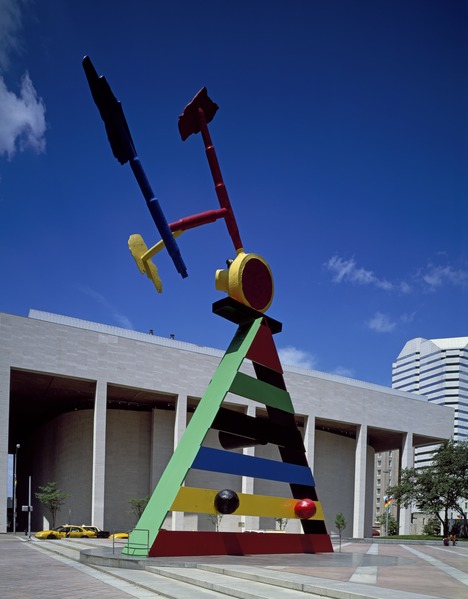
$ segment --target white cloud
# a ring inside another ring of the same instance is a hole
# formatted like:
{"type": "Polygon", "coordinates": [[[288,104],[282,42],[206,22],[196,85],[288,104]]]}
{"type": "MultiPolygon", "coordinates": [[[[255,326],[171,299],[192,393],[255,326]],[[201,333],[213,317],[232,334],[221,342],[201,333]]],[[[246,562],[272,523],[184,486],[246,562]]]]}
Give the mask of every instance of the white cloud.
{"type": "Polygon", "coordinates": [[[399,289],[401,293],[406,294],[410,293],[412,290],[411,286],[407,283],[407,282],[403,281],[399,283],[399,289]]]}
{"type": "Polygon", "coordinates": [[[393,331],[397,323],[391,319],[388,315],[380,312],[376,312],[374,316],[366,323],[368,327],[376,332],[380,333],[384,333],[393,331]]]}
{"type": "Polygon", "coordinates": [[[384,278],[377,277],[374,272],[357,266],[355,259],[353,258],[347,260],[335,255],[328,260],[324,265],[329,271],[333,273],[333,283],[349,282],[360,285],[372,285],[380,289],[387,291],[399,291],[403,293],[407,293],[411,290],[409,284],[405,282],[397,283],[393,283],[384,278]]]}
{"type": "Polygon", "coordinates": [[[354,376],[354,370],[352,369],[340,366],[338,366],[330,373],[337,375],[349,378],[353,378],[354,376]]]}
{"type": "Polygon", "coordinates": [[[400,316],[400,321],[404,324],[409,324],[409,323],[413,322],[414,318],[415,318],[416,312],[411,312],[413,313],[405,313],[400,316]]]}
{"type": "Polygon", "coordinates": [[[393,319],[387,314],[377,311],[373,317],[366,322],[367,327],[375,332],[382,333],[392,332],[399,324],[407,325],[413,322],[416,315],[416,312],[401,314],[397,319],[393,319]]]}
{"type": "MultiPolygon", "coordinates": [[[[358,266],[354,258],[346,259],[334,254],[324,265],[327,270],[332,273],[332,281],[338,284],[346,282],[358,285],[368,286],[370,285],[385,291],[396,291],[405,294],[412,292],[414,288],[406,281],[395,282],[379,277],[372,271],[358,266]]],[[[447,285],[458,286],[468,285],[468,270],[460,268],[456,268],[450,265],[437,265],[429,263],[427,267],[418,270],[415,276],[412,277],[413,283],[422,284],[428,291],[435,291],[440,289],[447,285]]]]}
{"type": "Polygon", "coordinates": [[[288,346],[278,350],[279,357],[282,363],[286,365],[294,366],[306,369],[315,369],[317,361],[313,355],[309,353],[299,349],[292,346],[288,346]]]}
{"type": "MultiPolygon", "coordinates": [[[[46,126],[44,102],[38,95],[27,71],[21,79],[20,90],[18,94],[8,89],[4,76],[0,74],[0,156],[5,155],[11,160],[17,151],[31,150],[40,153],[45,151],[45,136],[46,126]]],[[[22,8],[28,5],[28,0],[0,0],[0,72],[3,73],[8,70],[10,63],[10,55],[17,53],[21,50],[22,8]]]]}
{"type": "Polygon", "coordinates": [[[422,280],[429,289],[430,291],[434,291],[439,288],[447,284],[457,286],[461,286],[468,283],[468,270],[456,269],[449,265],[443,266],[438,266],[431,264],[429,264],[425,271],[421,271],[419,274],[422,280]]]}
{"type": "Polygon", "coordinates": [[[18,149],[22,151],[30,149],[40,153],[45,151],[45,133],[46,129],[45,112],[45,106],[42,100],[38,95],[27,72],[22,79],[20,92],[18,96],[7,89],[4,81],[0,76],[0,155],[6,154],[10,160],[18,149]]]}
{"type": "Polygon", "coordinates": [[[22,7],[26,2],[19,0],[0,0],[0,70],[3,71],[8,68],[10,61],[10,54],[19,52],[22,46],[20,34],[22,27],[22,7]]]}
{"type": "Polygon", "coordinates": [[[116,309],[103,295],[88,287],[78,286],[79,291],[90,297],[106,309],[106,310],[120,327],[130,330],[135,330],[129,318],[116,309]]]}

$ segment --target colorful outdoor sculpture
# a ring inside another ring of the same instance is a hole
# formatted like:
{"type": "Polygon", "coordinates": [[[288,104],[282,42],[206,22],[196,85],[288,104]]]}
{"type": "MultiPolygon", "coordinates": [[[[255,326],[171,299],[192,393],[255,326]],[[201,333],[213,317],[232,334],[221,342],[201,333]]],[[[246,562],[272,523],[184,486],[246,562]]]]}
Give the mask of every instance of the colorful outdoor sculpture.
{"type": "MultiPolygon", "coordinates": [[[[229,296],[213,304],[213,312],[239,325],[237,331],[194,413],[147,506],[123,551],[127,555],[171,556],[188,555],[329,552],[333,550],[325,525],[323,510],[316,493],[313,475],[308,463],[302,437],[298,429],[293,405],[285,383],[273,336],[282,330],[282,324],[265,315],[273,300],[274,286],[269,264],[257,254],[245,253],[207,125],[218,109],[204,87],[186,107],[179,119],[179,131],[183,141],[193,134],[201,132],[220,208],[186,217],[168,225],[160,208],[155,212],[153,194],[143,185],[145,198],[163,240],[149,249],[139,235],[130,236],[129,248],[141,272],[147,275],[161,293],[162,285],[152,258],[166,246],[181,276],[186,276],[186,270],[175,240],[182,232],[223,218],[237,254],[226,269],[216,271],[215,287],[229,296]],[[170,510],[191,513],[300,519],[304,534],[170,531],[160,529],[170,510]],[[182,486],[191,468],[202,470],[289,483],[292,497],[278,497],[241,493],[232,489],[205,489],[182,486]],[[254,417],[222,407],[228,392],[265,405],[267,417],[254,417]],[[277,445],[282,462],[231,451],[268,443],[277,445]],[[210,428],[218,431],[221,450],[204,446],[203,442],[210,428]],[[252,361],[255,377],[239,371],[245,359],[252,361]]],[[[83,62],[93,95],[105,124],[114,154],[122,164],[129,160],[140,184],[142,168],[134,166],[138,160],[123,112],[104,78],[98,76],[87,56],[83,62]]]]}

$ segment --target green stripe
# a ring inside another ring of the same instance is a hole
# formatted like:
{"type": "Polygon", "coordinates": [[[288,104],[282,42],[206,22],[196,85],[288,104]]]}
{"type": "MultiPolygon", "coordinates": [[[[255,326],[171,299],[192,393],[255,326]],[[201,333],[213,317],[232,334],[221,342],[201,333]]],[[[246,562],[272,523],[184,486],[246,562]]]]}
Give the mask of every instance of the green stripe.
{"type": "Polygon", "coordinates": [[[270,407],[277,408],[289,413],[294,414],[294,408],[291,399],[290,394],[286,391],[270,384],[240,372],[238,372],[235,377],[233,383],[230,388],[230,392],[241,396],[264,404],[270,407]]]}
{"type": "Polygon", "coordinates": [[[230,345],[213,376],[176,449],[161,477],[153,493],[147,506],[134,530],[130,534],[127,546],[123,549],[122,553],[130,555],[147,555],[148,551],[146,545],[149,537],[149,549],[151,547],[177,494],[222,403],[229,390],[236,375],[261,325],[262,318],[258,318],[250,324],[239,327],[230,345]]]}

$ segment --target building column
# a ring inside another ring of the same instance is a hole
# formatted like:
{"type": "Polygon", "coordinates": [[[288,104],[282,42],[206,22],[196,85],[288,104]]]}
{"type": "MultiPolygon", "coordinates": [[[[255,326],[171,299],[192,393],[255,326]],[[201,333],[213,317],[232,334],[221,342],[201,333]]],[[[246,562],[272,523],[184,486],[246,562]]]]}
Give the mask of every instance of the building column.
{"type": "Polygon", "coordinates": [[[106,438],[107,387],[107,381],[97,380],[96,385],[94,408],[93,439],[92,487],[91,524],[100,528],[104,528],[105,480],[106,438]]]}
{"type": "Polygon", "coordinates": [[[357,425],[356,430],[355,468],[354,495],[353,530],[353,538],[364,538],[365,522],[366,477],[367,465],[367,425],[357,425]]]}
{"type": "MultiPolygon", "coordinates": [[[[408,432],[403,437],[402,441],[400,465],[400,471],[404,468],[412,468],[414,464],[413,437],[413,432],[408,432]]],[[[411,534],[411,516],[412,508],[411,506],[407,508],[400,507],[399,512],[399,535],[407,535],[411,534]]]]}
{"type": "MultiPolygon", "coordinates": [[[[187,394],[177,396],[176,404],[174,430],[173,450],[175,451],[187,427],[187,394]]],[[[184,530],[184,512],[172,512],[172,521],[171,526],[172,530],[184,530]]]]}
{"type": "MultiPolygon", "coordinates": [[[[0,479],[6,483],[8,479],[8,462],[9,458],[8,454],[9,416],[10,388],[10,368],[5,366],[1,368],[0,377],[0,479]]],[[[9,484],[0,484],[0,533],[7,533],[7,499],[9,484]]],[[[17,442],[15,439],[12,439],[12,445],[17,442]]]]}
{"type": "MultiPolygon", "coordinates": [[[[258,530],[259,526],[259,517],[255,516],[240,516],[240,531],[258,530]]],[[[253,495],[255,493],[254,484],[254,478],[250,477],[242,476],[242,493],[253,495]]],[[[253,417],[256,415],[256,408],[254,404],[249,404],[247,407],[247,415],[253,417]]],[[[243,449],[243,455],[255,456],[255,447],[248,447],[243,449]]]]}
{"type": "Polygon", "coordinates": [[[304,443],[306,451],[306,455],[309,466],[314,474],[315,441],[315,416],[309,416],[305,418],[304,431],[304,443]]]}
{"type": "Polygon", "coordinates": [[[177,447],[181,438],[186,430],[187,424],[187,395],[178,395],[176,402],[175,416],[174,433],[174,442],[173,446],[174,452],[177,447]]]}

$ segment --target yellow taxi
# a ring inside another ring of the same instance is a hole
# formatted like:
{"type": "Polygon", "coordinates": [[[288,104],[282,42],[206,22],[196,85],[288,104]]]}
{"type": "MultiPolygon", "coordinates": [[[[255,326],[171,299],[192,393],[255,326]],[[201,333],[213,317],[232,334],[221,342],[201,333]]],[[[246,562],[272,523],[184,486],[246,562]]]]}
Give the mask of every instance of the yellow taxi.
{"type": "Polygon", "coordinates": [[[88,531],[94,532],[95,536],[98,538],[109,538],[110,533],[109,531],[105,531],[101,529],[98,527],[90,525],[84,525],[84,524],[80,526],[88,531]]]}
{"type": "Polygon", "coordinates": [[[96,536],[95,532],[91,530],[86,530],[83,526],[69,525],[63,525],[55,528],[51,530],[46,530],[40,531],[35,534],[35,537],[39,539],[49,539],[72,538],[95,538],[96,536]]]}
{"type": "Polygon", "coordinates": [[[121,532],[119,533],[110,534],[109,539],[128,539],[129,537],[129,533],[127,532],[121,532]]]}

